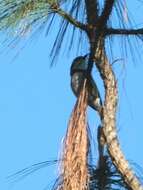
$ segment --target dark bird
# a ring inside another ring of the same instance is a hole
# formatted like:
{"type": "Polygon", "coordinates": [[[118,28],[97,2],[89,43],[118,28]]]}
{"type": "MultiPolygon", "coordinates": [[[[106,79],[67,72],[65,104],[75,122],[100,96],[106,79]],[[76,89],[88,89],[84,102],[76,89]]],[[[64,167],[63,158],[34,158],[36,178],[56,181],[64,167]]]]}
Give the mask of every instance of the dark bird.
{"type": "MultiPolygon", "coordinates": [[[[72,63],[70,71],[71,77],[71,87],[74,94],[75,94],[77,98],[79,94],[81,89],[83,86],[84,80],[86,76],[87,72],[88,64],[88,56],[86,55],[84,56],[80,56],[75,58],[72,63]]],[[[89,74],[87,78],[88,92],[88,105],[100,113],[101,111],[101,107],[102,103],[100,95],[96,84],[92,76],[89,74]]]]}

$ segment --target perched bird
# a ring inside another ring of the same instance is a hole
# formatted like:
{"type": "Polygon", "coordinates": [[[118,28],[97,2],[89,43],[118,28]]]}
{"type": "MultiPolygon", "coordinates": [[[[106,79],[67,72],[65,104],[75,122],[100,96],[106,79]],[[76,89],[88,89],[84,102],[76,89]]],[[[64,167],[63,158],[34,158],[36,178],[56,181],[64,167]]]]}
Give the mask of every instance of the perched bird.
{"type": "MultiPolygon", "coordinates": [[[[88,56],[86,55],[84,56],[80,56],[74,59],[72,63],[70,71],[71,79],[71,87],[74,94],[78,97],[78,96],[83,85],[84,80],[86,76],[86,72],[88,67],[88,56]]],[[[88,89],[89,90],[88,95],[88,105],[94,109],[95,110],[99,112],[101,112],[101,107],[102,103],[101,99],[96,83],[95,84],[94,80],[90,74],[87,79],[88,89]]]]}

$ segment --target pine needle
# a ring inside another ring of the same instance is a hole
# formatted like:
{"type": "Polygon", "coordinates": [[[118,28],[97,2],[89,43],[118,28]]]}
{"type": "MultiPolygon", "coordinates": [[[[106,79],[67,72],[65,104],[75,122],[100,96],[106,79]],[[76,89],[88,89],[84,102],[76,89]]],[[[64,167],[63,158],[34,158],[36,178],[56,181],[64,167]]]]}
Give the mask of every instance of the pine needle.
{"type": "Polygon", "coordinates": [[[86,114],[87,102],[87,95],[86,82],[86,78],[82,89],[70,119],[68,128],[66,136],[64,141],[63,160],[62,165],[61,163],[62,183],[56,188],[59,190],[85,190],[89,188],[87,186],[89,178],[88,173],[88,162],[89,144],[90,146],[89,140],[87,126],[86,114]]]}

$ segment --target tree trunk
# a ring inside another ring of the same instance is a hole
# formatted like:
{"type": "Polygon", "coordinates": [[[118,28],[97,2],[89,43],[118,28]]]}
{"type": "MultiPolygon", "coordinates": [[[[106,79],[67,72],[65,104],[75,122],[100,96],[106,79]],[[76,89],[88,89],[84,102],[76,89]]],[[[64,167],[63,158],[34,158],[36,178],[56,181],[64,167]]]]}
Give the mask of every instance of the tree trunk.
{"type": "Polygon", "coordinates": [[[107,147],[108,150],[113,162],[123,177],[126,183],[134,190],[143,190],[143,188],[141,184],[131,168],[130,167],[128,161],[126,160],[124,155],[120,147],[119,142],[117,137],[116,126],[116,112],[118,96],[117,87],[117,83],[115,77],[115,75],[109,62],[106,56],[106,54],[104,50],[102,51],[104,52],[98,51],[99,57],[97,54],[95,55],[96,59],[96,64],[97,66],[103,81],[105,89],[105,99],[102,116],[102,122],[104,134],[106,139],[107,147]]]}

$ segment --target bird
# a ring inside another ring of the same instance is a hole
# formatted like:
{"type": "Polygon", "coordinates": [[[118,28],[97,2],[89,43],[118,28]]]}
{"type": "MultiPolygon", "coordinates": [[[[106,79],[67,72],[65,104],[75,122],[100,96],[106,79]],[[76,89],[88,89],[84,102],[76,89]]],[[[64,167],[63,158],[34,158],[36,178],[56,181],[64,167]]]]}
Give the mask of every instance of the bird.
{"type": "MultiPolygon", "coordinates": [[[[88,67],[88,62],[89,56],[87,55],[83,56],[80,56],[76,57],[73,61],[70,69],[71,81],[71,86],[72,90],[76,97],[78,97],[80,93],[81,88],[83,87],[84,79],[85,79],[88,67]]],[[[102,102],[101,99],[100,94],[98,90],[97,86],[91,74],[89,74],[87,78],[88,92],[88,105],[96,111],[99,111],[97,112],[101,113],[102,102]]]]}

